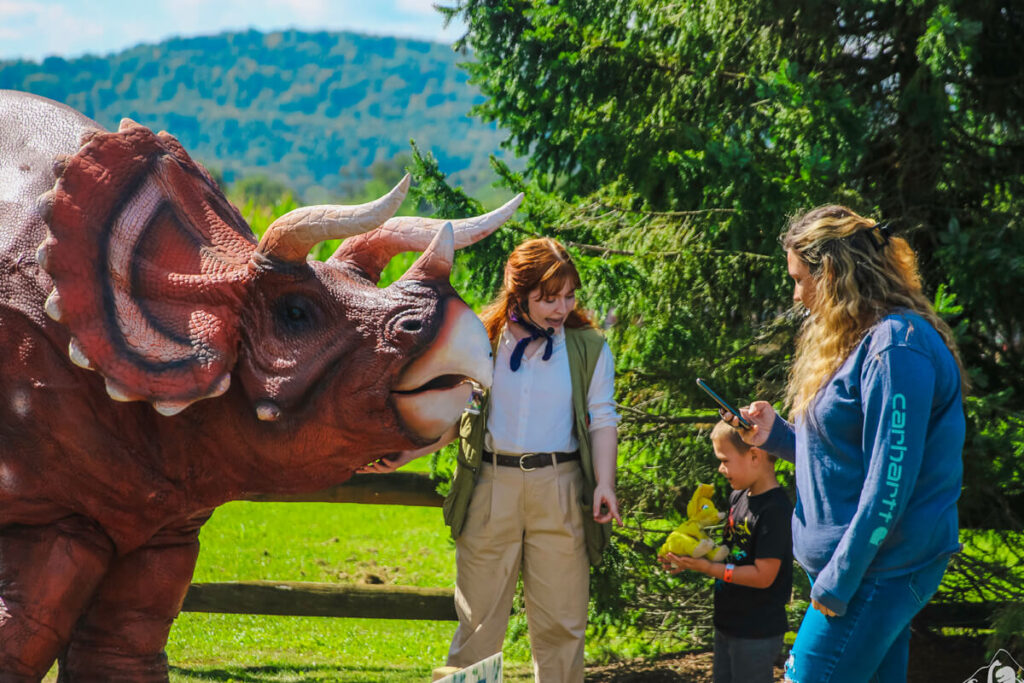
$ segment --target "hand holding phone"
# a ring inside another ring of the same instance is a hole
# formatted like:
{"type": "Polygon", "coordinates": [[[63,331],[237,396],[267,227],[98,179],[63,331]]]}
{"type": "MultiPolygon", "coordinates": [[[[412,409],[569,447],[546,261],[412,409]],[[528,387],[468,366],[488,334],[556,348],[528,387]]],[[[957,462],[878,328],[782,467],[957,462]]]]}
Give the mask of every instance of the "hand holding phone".
{"type": "Polygon", "coordinates": [[[738,422],[743,429],[751,429],[752,425],[741,415],[740,411],[731,405],[714,390],[701,378],[696,378],[697,385],[709,395],[721,409],[735,416],[738,422]]]}

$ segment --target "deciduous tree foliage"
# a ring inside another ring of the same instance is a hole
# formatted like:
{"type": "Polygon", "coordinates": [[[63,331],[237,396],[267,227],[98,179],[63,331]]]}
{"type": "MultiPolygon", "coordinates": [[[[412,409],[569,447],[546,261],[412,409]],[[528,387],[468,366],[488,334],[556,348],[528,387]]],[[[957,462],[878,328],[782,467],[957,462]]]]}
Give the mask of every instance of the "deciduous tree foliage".
{"type": "MultiPolygon", "coordinates": [[[[1024,449],[1024,234],[1024,49],[1024,6],[1007,0],[917,0],[912,2],[717,0],[463,0],[443,12],[462,18],[469,29],[458,46],[473,51],[465,68],[487,98],[474,112],[510,131],[507,145],[529,160],[521,176],[495,163],[507,188],[527,190],[524,219],[511,232],[470,254],[484,291],[493,290],[507,245],[529,234],[552,234],[570,245],[584,271],[584,300],[605,319],[618,362],[620,402],[624,408],[622,502],[631,520],[597,580],[599,624],[625,605],[645,607],[647,621],[667,624],[669,614],[706,615],[706,605],[665,600],[688,592],[671,589],[653,567],[653,550],[664,536],[646,533],[685,501],[697,480],[712,480],[715,465],[705,433],[694,430],[694,408],[708,408],[693,379],[711,378],[736,400],[781,398],[796,324],[778,236],[788,216],[821,203],[840,201],[875,219],[892,220],[919,251],[927,290],[955,328],[972,379],[962,516],[963,526],[1000,528],[998,565],[1020,557],[1024,475],[1019,461],[1024,449]]],[[[1019,598],[1019,584],[965,560],[955,593],[1019,598]]],[[[436,165],[417,155],[418,174],[433,181],[423,196],[451,210],[456,192],[439,184],[436,165]]]]}

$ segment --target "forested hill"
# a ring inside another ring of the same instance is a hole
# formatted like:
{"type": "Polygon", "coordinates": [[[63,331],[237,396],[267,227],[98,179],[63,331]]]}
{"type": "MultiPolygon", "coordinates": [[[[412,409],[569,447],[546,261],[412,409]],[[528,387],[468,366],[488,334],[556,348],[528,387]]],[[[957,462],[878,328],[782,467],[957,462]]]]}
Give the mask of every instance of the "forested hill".
{"type": "Polygon", "coordinates": [[[469,83],[450,46],[422,41],[344,33],[286,31],[270,33],[247,31],[143,45],[104,57],[87,56],[74,59],[48,58],[42,62],[0,61],[0,87],[29,91],[64,102],[113,130],[125,115],[155,130],[166,130],[177,137],[195,158],[224,173],[225,181],[260,174],[282,181],[308,201],[320,201],[341,194],[367,177],[369,165],[408,151],[410,138],[437,156],[442,170],[471,187],[489,181],[488,155],[497,152],[502,132],[466,114],[481,97],[469,83]]]}

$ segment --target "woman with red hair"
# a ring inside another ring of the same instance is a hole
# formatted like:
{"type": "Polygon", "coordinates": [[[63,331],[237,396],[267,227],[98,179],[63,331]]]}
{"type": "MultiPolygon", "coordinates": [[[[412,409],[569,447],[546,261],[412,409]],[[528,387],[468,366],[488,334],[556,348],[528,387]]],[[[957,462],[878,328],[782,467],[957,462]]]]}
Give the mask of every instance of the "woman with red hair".
{"type": "Polygon", "coordinates": [[[432,452],[460,436],[457,469],[443,510],[456,542],[456,607],[460,621],[449,652],[448,665],[464,667],[501,651],[517,581],[521,572],[536,681],[565,683],[584,680],[584,634],[589,596],[589,564],[598,564],[610,533],[610,520],[621,521],[615,492],[618,418],[613,397],[614,362],[607,344],[575,299],[581,278],[564,246],[550,238],[527,240],[513,251],[506,264],[502,290],[480,315],[496,352],[493,385],[483,396],[479,411],[466,411],[460,423],[434,445],[365,467],[364,471],[391,471],[413,458],[432,452]]]}

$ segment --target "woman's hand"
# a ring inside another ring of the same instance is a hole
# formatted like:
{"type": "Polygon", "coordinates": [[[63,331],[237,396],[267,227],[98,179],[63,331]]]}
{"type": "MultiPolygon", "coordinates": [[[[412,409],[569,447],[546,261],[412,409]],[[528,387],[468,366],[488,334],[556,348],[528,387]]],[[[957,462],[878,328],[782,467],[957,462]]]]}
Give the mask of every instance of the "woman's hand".
{"type": "Polygon", "coordinates": [[[593,519],[599,523],[606,523],[614,519],[618,521],[620,528],[623,524],[619,512],[615,489],[617,458],[617,427],[609,425],[590,432],[594,473],[596,481],[593,498],[593,519]]]}
{"type": "Polygon", "coordinates": [[[721,419],[735,428],[744,442],[752,446],[761,447],[766,441],[774,423],[776,414],[774,409],[770,403],[761,400],[752,402],[747,408],[740,408],[740,412],[743,418],[752,425],[751,429],[743,428],[733,414],[723,410],[719,411],[721,419]]]}
{"type": "Polygon", "coordinates": [[[614,519],[618,522],[619,526],[624,526],[618,508],[617,498],[614,488],[604,483],[598,483],[594,490],[593,518],[599,523],[606,523],[614,519]],[[600,512],[603,506],[607,509],[604,513],[600,512]]]}
{"type": "Polygon", "coordinates": [[[388,473],[393,472],[416,457],[416,451],[408,450],[394,454],[390,454],[365,465],[356,470],[359,473],[388,473]]]}
{"type": "Polygon", "coordinates": [[[816,600],[812,598],[812,604],[813,608],[819,611],[824,615],[834,617],[838,615],[835,612],[822,604],[816,600]]]}
{"type": "Polygon", "coordinates": [[[697,571],[706,574],[708,573],[711,563],[707,558],[695,558],[688,556],[681,556],[671,553],[667,553],[657,558],[663,569],[672,574],[677,574],[684,570],[697,571]]]}

